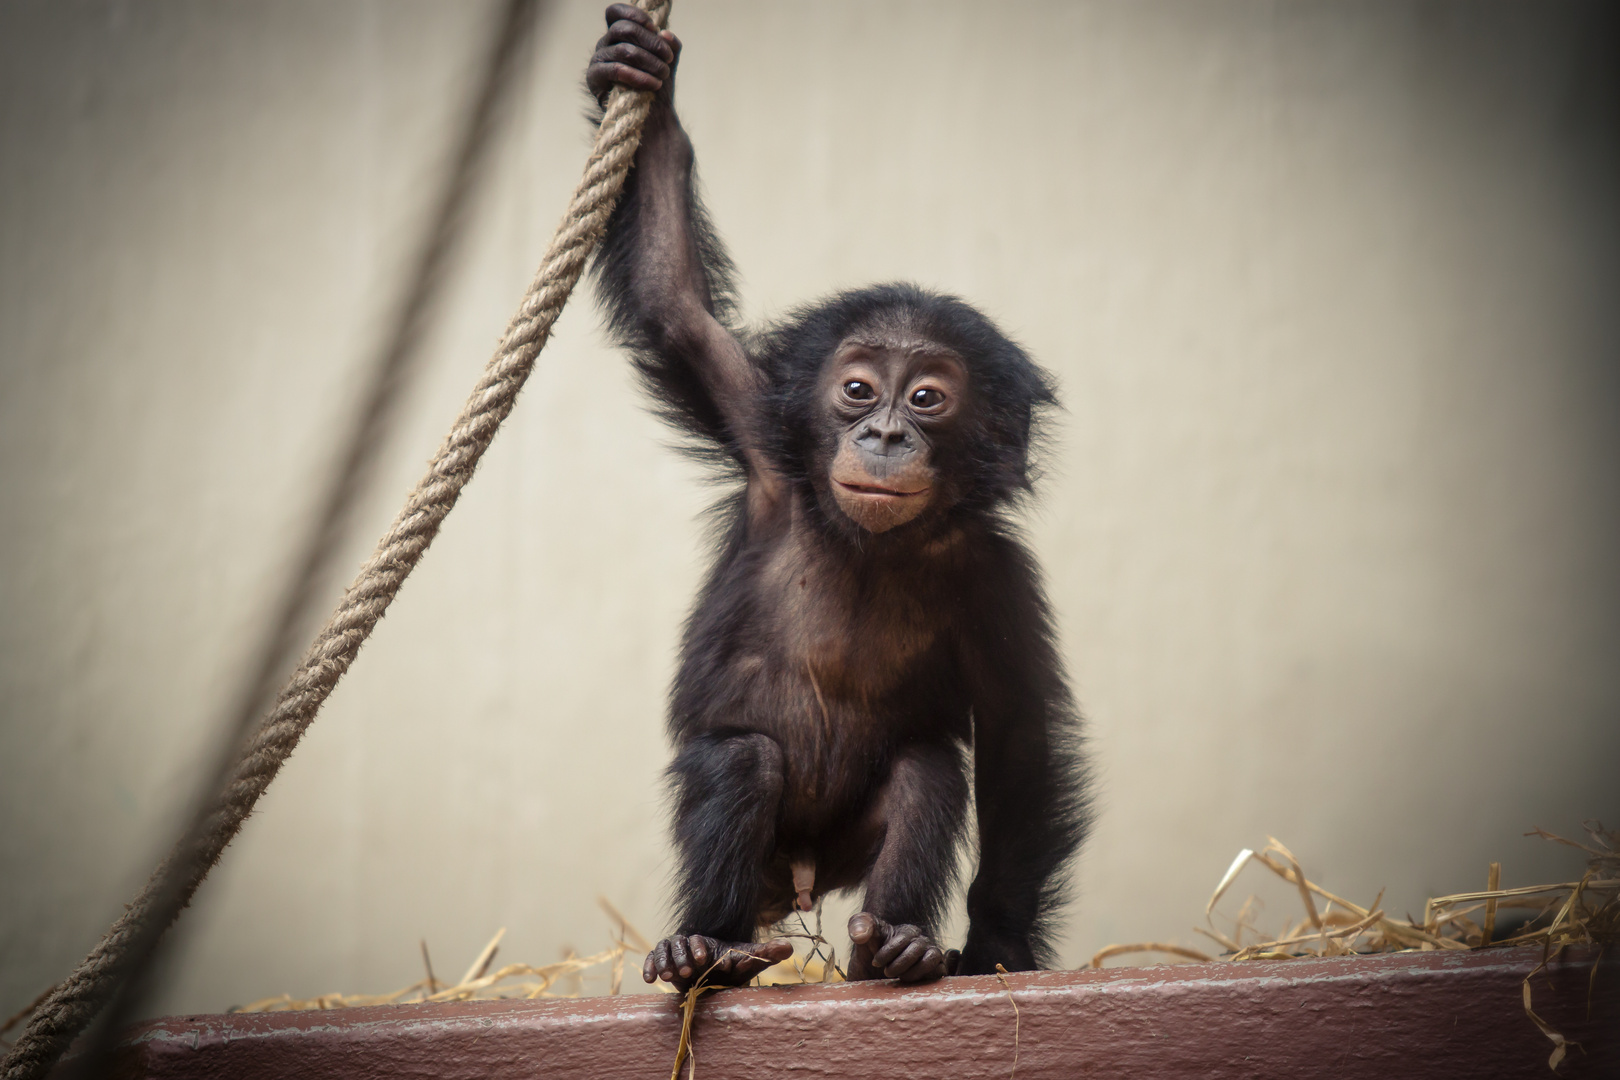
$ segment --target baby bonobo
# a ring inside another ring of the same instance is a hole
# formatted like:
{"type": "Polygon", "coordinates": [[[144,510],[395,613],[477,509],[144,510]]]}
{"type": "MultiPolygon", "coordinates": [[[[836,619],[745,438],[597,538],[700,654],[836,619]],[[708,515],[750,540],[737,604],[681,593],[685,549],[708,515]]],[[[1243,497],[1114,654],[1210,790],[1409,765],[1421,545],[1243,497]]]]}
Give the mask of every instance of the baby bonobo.
{"type": "Polygon", "coordinates": [[[924,979],[1032,968],[1051,958],[1050,919],[1086,821],[1074,712],[1034,561],[1002,514],[1028,487],[1027,456],[1034,413],[1054,401],[1045,375],[981,313],[959,300],[898,283],[840,293],[746,339],[735,328],[730,265],[693,190],[693,153],[672,102],[680,42],[632,6],[613,4],[586,83],[601,102],[616,84],[656,94],[628,184],[593,266],[616,341],[630,349],[662,412],[736,482],[717,556],[688,622],[670,707],[678,927],[647,956],[643,977],[687,988],[707,971],[710,983],[741,984],[792,952],[788,941],[755,941],[760,929],[836,890],[865,886],[861,911],[850,920],[850,978],[924,979]],[[935,929],[955,880],[969,797],[966,756],[971,748],[980,858],[966,901],[971,924],[960,954],[940,946],[935,929]]]}

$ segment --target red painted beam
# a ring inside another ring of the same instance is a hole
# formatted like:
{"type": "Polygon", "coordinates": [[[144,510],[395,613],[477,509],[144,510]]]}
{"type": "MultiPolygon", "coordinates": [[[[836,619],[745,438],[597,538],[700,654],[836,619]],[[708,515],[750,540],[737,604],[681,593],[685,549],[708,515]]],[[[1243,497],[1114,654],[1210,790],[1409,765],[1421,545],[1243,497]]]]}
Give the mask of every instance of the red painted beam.
{"type": "MultiPolygon", "coordinates": [[[[694,1026],[698,1077],[807,1076],[879,1078],[1011,1077],[1017,1029],[1019,1079],[1121,1076],[1226,1078],[1328,1076],[1338,1080],[1389,1080],[1396,1077],[1551,1077],[1546,1064],[1552,1046],[1522,1011],[1521,981],[1541,960],[1540,948],[1304,960],[1195,964],[1096,971],[1023,973],[1006,979],[1018,1008],[1017,1020],[1005,986],[994,977],[954,978],[910,990],[888,983],[730,990],[704,997],[694,1026]]],[[[551,1076],[648,1079],[668,1075],[681,1022],[675,997],[631,997],[387,1006],[333,1011],[164,1018],[131,1030],[117,1074],[130,1080],[431,1077],[449,1080],[551,1076]]],[[[1557,1071],[1563,1077],[1620,1077],[1620,956],[1575,949],[1533,980],[1535,1010],[1569,1038],[1583,1042],[1557,1071]]]]}

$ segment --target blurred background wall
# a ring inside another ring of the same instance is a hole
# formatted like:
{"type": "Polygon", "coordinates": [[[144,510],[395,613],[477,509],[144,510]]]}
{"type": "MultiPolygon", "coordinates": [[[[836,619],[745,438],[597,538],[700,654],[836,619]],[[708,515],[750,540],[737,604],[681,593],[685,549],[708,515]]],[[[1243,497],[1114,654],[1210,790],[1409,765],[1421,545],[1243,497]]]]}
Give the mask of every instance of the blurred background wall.
{"type": "MultiPolygon", "coordinates": [[[[908,277],[978,302],[1056,374],[1064,401],[1028,531],[1043,561],[1099,773],[1101,818],[1083,859],[1062,952],[1071,965],[1116,940],[1183,941],[1235,850],[1279,835],[1331,889],[1419,913],[1425,896],[1483,886],[1487,861],[1501,859],[1506,885],[1563,879],[1577,864],[1523,829],[1620,818],[1620,76],[1615,8],[1564,3],[751,3],[681,0],[672,21],[686,43],[679,102],[755,319],[842,285],[908,277]]],[[[482,54],[494,8],[472,3],[39,2],[0,4],[0,1014],[9,1014],[78,961],[143,879],[169,839],[353,407],[360,362],[382,328],[482,54]]],[[[699,474],[673,454],[581,296],[443,534],[189,915],[160,1010],[214,1010],[278,992],[387,991],[419,976],[418,939],[455,974],[498,926],[510,926],[502,956],[540,962],[607,943],[602,893],[649,935],[665,928],[662,705],[680,623],[704,561],[699,474]]],[[[598,1],[551,4],[450,301],[344,566],[357,566],[448,425],[534,268],[586,155],[581,70],[601,27],[598,1]]]]}

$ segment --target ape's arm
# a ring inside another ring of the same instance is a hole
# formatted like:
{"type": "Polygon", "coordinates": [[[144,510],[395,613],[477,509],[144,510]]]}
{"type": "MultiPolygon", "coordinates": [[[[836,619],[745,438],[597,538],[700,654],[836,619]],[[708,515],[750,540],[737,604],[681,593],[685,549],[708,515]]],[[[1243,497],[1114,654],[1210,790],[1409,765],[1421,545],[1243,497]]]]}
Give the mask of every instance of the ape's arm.
{"type": "Polygon", "coordinates": [[[963,646],[963,671],[969,686],[974,717],[975,797],[979,831],[979,865],[967,899],[970,927],[958,974],[992,974],[998,962],[1010,970],[1029,969],[1053,961],[1048,917],[1062,898],[1065,869],[1083,837],[1087,823],[1076,716],[1054,645],[1049,615],[1031,556],[1017,543],[1007,539],[1001,555],[979,578],[973,608],[976,622],[963,646]]]}
{"type": "Polygon", "coordinates": [[[756,410],[762,391],[758,372],[726,324],[731,314],[730,265],[694,193],[692,147],[673,109],[673,79],[681,45],[671,34],[655,35],[645,14],[629,4],[608,7],[609,26],[587,71],[587,86],[602,100],[614,84],[657,91],[633,167],[594,264],[600,293],[616,337],[635,351],[637,365],[654,388],[668,417],[690,432],[718,443],[756,479],[771,472],[755,448],[756,410]]]}

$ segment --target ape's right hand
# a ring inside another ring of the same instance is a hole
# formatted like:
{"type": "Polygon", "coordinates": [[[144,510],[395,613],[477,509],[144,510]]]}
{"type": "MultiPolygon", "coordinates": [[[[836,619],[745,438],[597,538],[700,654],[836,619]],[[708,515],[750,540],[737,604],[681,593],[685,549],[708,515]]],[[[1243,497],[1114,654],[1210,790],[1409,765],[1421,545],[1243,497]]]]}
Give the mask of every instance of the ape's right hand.
{"type": "Polygon", "coordinates": [[[650,984],[661,978],[683,991],[706,975],[708,984],[723,986],[743,985],[764,970],[792,955],[792,944],[782,938],[764,942],[727,942],[703,935],[677,935],[661,940],[646,957],[643,969],[644,980],[650,984]]]}
{"type": "Polygon", "coordinates": [[[672,100],[674,75],[681,48],[680,40],[668,30],[656,31],[647,13],[632,4],[616,3],[606,8],[607,32],[599,41],[586,71],[586,85],[599,102],[604,102],[614,85],[621,85],[630,89],[655,92],[666,102],[672,100]]]}

